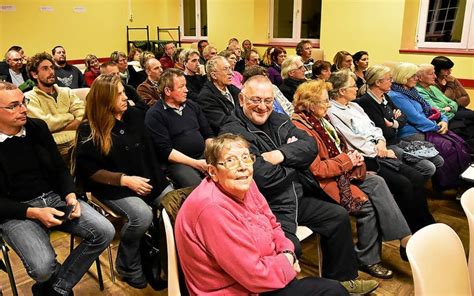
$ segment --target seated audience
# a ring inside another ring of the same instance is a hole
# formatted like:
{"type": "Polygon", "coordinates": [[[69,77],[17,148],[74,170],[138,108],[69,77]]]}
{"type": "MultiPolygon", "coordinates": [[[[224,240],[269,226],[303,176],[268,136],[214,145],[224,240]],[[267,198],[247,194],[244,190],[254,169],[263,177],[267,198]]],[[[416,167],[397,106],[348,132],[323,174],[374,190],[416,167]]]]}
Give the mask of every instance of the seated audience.
{"type": "Polygon", "coordinates": [[[115,267],[121,278],[133,287],[142,289],[148,285],[142,270],[139,249],[140,240],[151,224],[153,216],[150,206],[158,207],[160,197],[172,190],[161,169],[154,150],[145,128],[143,111],[133,108],[128,108],[127,99],[120,78],[115,75],[101,75],[94,82],[87,96],[86,105],[86,113],[82,122],[78,129],[75,169],[77,178],[84,185],[84,189],[91,192],[97,198],[119,215],[126,217],[127,222],[122,227],[115,267]]]}
{"type": "Polygon", "coordinates": [[[214,46],[210,44],[203,49],[203,56],[205,60],[205,64],[213,57],[217,55],[217,48],[214,46]]]}
{"type": "Polygon", "coordinates": [[[240,89],[242,86],[243,78],[242,74],[237,71],[235,71],[235,67],[237,59],[236,55],[235,55],[234,51],[228,50],[219,53],[219,55],[222,56],[227,59],[231,68],[232,72],[232,78],[231,80],[233,85],[240,89]]]}
{"type": "Polygon", "coordinates": [[[59,45],[52,48],[52,53],[55,64],[56,82],[60,87],[68,87],[73,89],[77,88],[81,88],[85,86],[82,72],[76,67],[68,63],[66,59],[66,53],[65,48],[59,45]]]}
{"type": "Polygon", "coordinates": [[[137,68],[136,69],[137,71],[142,69],[141,68],[139,62],[141,55],[143,51],[139,48],[132,48],[129,53],[127,59],[128,64],[133,66],[137,68]]]}
{"type": "Polygon", "coordinates": [[[23,62],[24,60],[19,51],[15,50],[9,50],[5,55],[5,65],[0,67],[0,81],[4,81],[12,83],[18,87],[23,93],[32,89],[34,85],[29,79],[27,72],[26,66],[23,62]]]}
{"type": "Polygon", "coordinates": [[[153,53],[149,51],[145,51],[140,54],[139,62],[141,70],[137,71],[134,78],[134,81],[138,86],[146,80],[148,76],[146,73],[145,68],[146,70],[145,64],[148,59],[152,58],[156,58],[154,54],[155,53],[153,53]]]}
{"type": "Polygon", "coordinates": [[[438,109],[440,112],[448,118],[448,125],[449,129],[464,139],[470,146],[472,151],[474,147],[474,111],[465,108],[459,109],[457,103],[444,95],[442,91],[437,87],[435,86],[436,76],[434,72],[434,66],[430,64],[424,64],[419,66],[418,77],[419,77],[416,89],[422,98],[431,105],[431,107],[438,109]]]}
{"type": "Polygon", "coordinates": [[[96,56],[92,54],[88,54],[85,58],[84,63],[86,67],[83,77],[84,77],[85,85],[90,88],[93,82],[100,74],[100,64],[96,56]]]}
{"type": "Polygon", "coordinates": [[[130,77],[131,76],[130,69],[133,69],[134,72],[133,66],[128,67],[128,63],[127,60],[128,56],[123,52],[115,51],[111,53],[110,60],[110,61],[115,63],[117,66],[119,70],[119,74],[121,78],[124,85],[129,85],[130,77]]]}
{"type": "Polygon", "coordinates": [[[199,61],[201,65],[205,65],[206,61],[204,58],[203,52],[204,48],[208,46],[208,44],[209,44],[207,40],[200,40],[197,45],[197,46],[199,53],[200,57],[199,61]]]}
{"type": "MultiPolygon", "coordinates": [[[[273,111],[286,115],[290,117],[294,112],[294,108],[291,102],[290,103],[276,85],[272,84],[273,89],[275,98],[273,104],[273,111]]],[[[243,82],[247,81],[250,78],[257,75],[260,75],[268,77],[267,69],[261,66],[255,66],[248,69],[244,72],[244,77],[243,82]]]]}
{"type": "Polygon", "coordinates": [[[143,100],[147,105],[149,107],[153,106],[160,98],[160,94],[158,88],[159,80],[163,71],[161,64],[156,58],[149,58],[145,63],[145,71],[147,74],[147,79],[143,83],[138,86],[137,91],[138,94],[143,100]]]}
{"type": "Polygon", "coordinates": [[[201,73],[201,70],[204,70],[204,66],[200,65],[199,60],[199,52],[195,50],[191,49],[184,52],[184,64],[185,68],[184,72],[186,80],[186,86],[188,90],[187,98],[188,98],[198,103],[198,97],[201,90],[207,79],[205,73],[201,73]]]}
{"type": "Polygon", "coordinates": [[[294,101],[293,100],[293,96],[296,90],[299,85],[306,81],[305,74],[306,69],[304,65],[300,56],[289,56],[282,64],[281,75],[283,79],[282,84],[278,87],[281,91],[290,102],[294,101]]]}
{"type": "Polygon", "coordinates": [[[296,54],[301,57],[303,64],[305,68],[305,75],[306,79],[311,79],[312,77],[312,66],[314,63],[314,61],[312,57],[312,45],[310,41],[308,40],[302,40],[297,44],[296,49],[296,54]]]}
{"type": "Polygon", "coordinates": [[[359,51],[352,55],[354,67],[354,72],[357,78],[356,80],[356,84],[359,89],[364,85],[366,81],[365,78],[365,71],[367,70],[369,63],[368,51],[359,51]]]}
{"type": "Polygon", "coordinates": [[[287,116],[272,112],[274,96],[272,84],[265,76],[255,76],[247,80],[239,96],[240,106],[236,107],[232,115],[222,127],[221,134],[229,132],[242,135],[250,144],[249,151],[256,156],[254,178],[259,190],[267,200],[272,211],[287,237],[293,242],[297,256],[301,256],[301,246],[296,234],[297,224],[309,227],[313,232],[321,234],[321,243],[323,255],[323,277],[341,281],[349,292],[365,294],[376,289],[379,284],[375,281],[362,281],[354,280],[357,276],[357,260],[353,249],[351,227],[346,210],[340,206],[317,198],[323,194],[312,176],[305,177],[308,172],[308,167],[317,155],[317,148],[313,139],[293,125],[287,116]]]}
{"type": "MultiPolygon", "coordinates": [[[[148,107],[144,100],[140,97],[135,89],[131,86],[123,83],[123,79],[122,78],[122,82],[126,96],[127,96],[129,105],[144,110],[148,109],[148,107]]],[[[118,65],[114,62],[113,61],[109,61],[101,64],[100,68],[101,72],[101,74],[110,75],[110,74],[117,75],[120,77],[120,73],[118,65]]]]}
{"type": "MultiPolygon", "coordinates": [[[[310,166],[310,171],[319,182],[324,192],[356,218],[358,239],[355,249],[359,265],[359,269],[375,277],[385,279],[393,277],[393,272],[381,264],[381,257],[382,241],[400,240],[402,248],[405,248],[411,233],[406,221],[399,209],[383,178],[372,174],[367,174],[363,156],[356,150],[349,151],[343,137],[335,130],[330,121],[325,118],[330,105],[324,80],[318,80],[304,83],[299,86],[294,97],[294,104],[296,111],[292,116],[292,120],[296,127],[306,132],[316,141],[318,148],[318,154],[310,166]]],[[[401,256],[405,255],[402,250],[401,256]]]]}
{"type": "Polygon", "coordinates": [[[185,68],[184,64],[186,51],[190,50],[189,49],[185,49],[179,48],[179,50],[178,48],[174,57],[174,68],[177,69],[184,71],[185,69],[185,68]]]}
{"type": "Polygon", "coordinates": [[[260,62],[260,66],[267,68],[272,64],[271,56],[273,52],[275,49],[275,47],[271,46],[269,46],[265,51],[261,61],[260,62]]]}
{"type": "Polygon", "coordinates": [[[435,69],[436,78],[436,86],[449,98],[457,103],[460,109],[467,108],[470,102],[469,94],[466,91],[460,82],[456,78],[451,75],[452,69],[454,67],[454,63],[447,57],[443,56],[439,56],[434,58],[431,62],[435,69]]]}
{"type": "Polygon", "coordinates": [[[205,152],[209,175],[187,198],[178,213],[175,228],[177,249],[180,255],[181,266],[184,272],[187,286],[191,295],[217,294],[222,295],[249,295],[253,294],[268,295],[348,295],[347,291],[336,281],[322,278],[306,278],[298,280],[296,276],[301,270],[294,251],[294,244],[285,235],[263,196],[259,191],[252,177],[254,157],[249,151],[249,144],[243,137],[230,134],[224,134],[207,143],[205,152]]]}
{"type": "MultiPolygon", "coordinates": [[[[393,150],[398,159],[403,161],[417,170],[427,179],[434,175],[437,168],[441,168],[444,163],[443,159],[434,148],[433,154],[428,157],[417,157],[405,152],[404,147],[414,147],[410,141],[401,140],[398,131],[407,124],[407,118],[393,102],[387,93],[390,91],[392,83],[392,77],[390,68],[380,65],[376,65],[368,68],[365,74],[366,79],[366,83],[368,87],[365,95],[364,95],[356,101],[363,109],[376,126],[382,130],[388,148],[393,150]]],[[[417,145],[423,145],[430,148],[431,144],[424,141],[413,143],[417,145]]]]}
{"type": "Polygon", "coordinates": [[[439,152],[444,161],[442,169],[437,170],[434,176],[433,187],[437,190],[456,188],[460,185],[459,175],[466,169],[470,162],[469,148],[461,138],[448,129],[448,118],[438,110],[431,107],[420,95],[415,87],[419,78],[417,74],[419,68],[415,65],[410,63],[399,63],[393,70],[393,83],[389,95],[393,101],[407,117],[407,124],[399,129],[399,136],[404,140],[410,141],[415,140],[426,140],[432,143],[439,152]]]}
{"type": "Polygon", "coordinates": [[[275,47],[275,48],[271,55],[271,64],[268,68],[268,77],[273,84],[277,86],[281,85],[282,82],[281,69],[282,64],[286,58],[286,51],[284,48],[280,47],[275,47]]]}
{"type": "Polygon", "coordinates": [[[331,75],[331,64],[327,61],[322,60],[318,60],[313,64],[312,69],[312,79],[316,80],[320,80],[327,81],[331,75]]]}
{"type": "Polygon", "coordinates": [[[253,45],[251,41],[247,39],[245,39],[244,41],[243,39],[242,46],[242,50],[244,55],[245,57],[245,55],[249,50],[253,49],[253,45]]]}
{"type": "Polygon", "coordinates": [[[347,69],[351,70],[352,65],[353,61],[352,55],[349,52],[345,51],[340,51],[335,54],[335,55],[333,59],[333,64],[331,68],[331,72],[336,72],[340,70],[347,69]]]}
{"type": "Polygon", "coordinates": [[[218,133],[226,117],[230,115],[238,103],[238,95],[241,90],[231,84],[232,82],[232,70],[228,61],[224,57],[218,56],[208,61],[206,65],[206,70],[208,79],[202,88],[198,98],[198,100],[203,112],[215,134],[218,133]]]}
{"type": "Polygon", "coordinates": [[[35,81],[36,85],[31,91],[25,93],[25,97],[29,99],[28,116],[41,119],[45,121],[58,147],[60,153],[68,166],[70,158],[70,151],[73,146],[77,129],[84,115],[84,103],[69,87],[60,87],[55,83],[56,79],[54,62],[52,56],[44,52],[33,56],[28,64],[28,70],[31,78],[35,81]]]}
{"type": "Polygon", "coordinates": [[[248,51],[245,56],[245,70],[251,67],[256,66],[260,64],[260,57],[257,51],[253,49],[252,49],[248,51]]]}
{"type": "Polygon", "coordinates": [[[347,69],[332,74],[329,80],[333,88],[329,91],[331,107],[328,112],[331,123],[344,137],[350,149],[357,150],[364,158],[368,170],[376,172],[384,179],[391,191],[410,228],[413,233],[427,225],[434,223],[434,219],[429,211],[424,190],[424,178],[418,171],[400,161],[392,150],[386,147],[386,141],[380,128],[376,127],[360,106],[352,101],[356,99],[357,88],[355,84],[355,74],[347,69]]]}
{"type": "Polygon", "coordinates": [[[145,120],[145,124],[149,132],[158,155],[161,161],[167,163],[166,173],[171,180],[180,188],[198,185],[207,169],[207,165],[203,157],[205,142],[214,135],[212,130],[198,104],[186,98],[187,91],[186,84],[186,80],[182,71],[177,69],[167,69],[161,76],[159,83],[159,91],[163,98],[147,111],[145,120]]]}
{"type": "MultiPolygon", "coordinates": [[[[77,199],[73,180],[60,155],[46,124],[41,119],[27,118],[27,100],[16,86],[7,82],[0,82],[0,164],[1,168],[0,173],[0,230],[6,242],[20,257],[28,274],[36,282],[32,288],[32,294],[36,296],[73,295],[73,289],[104,249],[108,247],[114,236],[114,228],[109,221],[89,206],[86,202],[77,199]],[[59,263],[52,245],[49,240],[49,232],[55,229],[64,231],[82,239],[79,245],[72,250],[62,264],[59,263]]],[[[44,53],[41,55],[48,55],[50,64],[49,70],[54,73],[51,55],[44,53]]],[[[50,83],[54,83],[53,76],[50,83]]]]}
{"type": "Polygon", "coordinates": [[[174,43],[175,42],[169,42],[164,45],[164,51],[163,55],[160,59],[160,63],[162,64],[163,70],[176,67],[175,66],[175,61],[174,63],[175,56],[177,53],[176,47],[174,43]]]}

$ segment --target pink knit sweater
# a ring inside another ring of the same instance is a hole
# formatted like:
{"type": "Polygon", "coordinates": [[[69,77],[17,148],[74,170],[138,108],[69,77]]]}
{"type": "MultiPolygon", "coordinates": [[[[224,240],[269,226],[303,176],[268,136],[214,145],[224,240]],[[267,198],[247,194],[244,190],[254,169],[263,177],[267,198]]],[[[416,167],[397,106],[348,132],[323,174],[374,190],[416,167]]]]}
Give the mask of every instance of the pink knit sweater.
{"type": "Polygon", "coordinates": [[[211,179],[206,178],[201,183],[191,194],[184,203],[178,214],[175,227],[175,231],[178,254],[186,279],[186,283],[191,295],[249,295],[283,288],[295,277],[296,273],[284,254],[279,253],[284,250],[295,250],[292,242],[285,237],[280,225],[271,211],[265,199],[253,182],[243,202],[235,200],[222,192],[211,179]]]}

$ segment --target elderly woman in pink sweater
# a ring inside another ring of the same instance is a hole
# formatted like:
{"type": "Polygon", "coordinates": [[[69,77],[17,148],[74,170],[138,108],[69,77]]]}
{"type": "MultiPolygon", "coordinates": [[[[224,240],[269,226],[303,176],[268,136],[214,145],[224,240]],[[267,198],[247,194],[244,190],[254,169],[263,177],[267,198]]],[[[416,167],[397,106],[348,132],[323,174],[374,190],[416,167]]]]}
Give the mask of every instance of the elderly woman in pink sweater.
{"type": "Polygon", "coordinates": [[[278,295],[349,295],[343,286],[336,281],[320,278],[307,278],[297,281],[296,276],[300,268],[294,252],[294,245],[285,235],[263,196],[259,191],[252,177],[254,158],[249,152],[247,141],[240,136],[229,134],[223,134],[210,142],[206,147],[205,153],[209,174],[186,200],[178,213],[175,226],[176,242],[182,268],[184,272],[187,286],[191,295],[248,295],[253,294],[278,295]]]}

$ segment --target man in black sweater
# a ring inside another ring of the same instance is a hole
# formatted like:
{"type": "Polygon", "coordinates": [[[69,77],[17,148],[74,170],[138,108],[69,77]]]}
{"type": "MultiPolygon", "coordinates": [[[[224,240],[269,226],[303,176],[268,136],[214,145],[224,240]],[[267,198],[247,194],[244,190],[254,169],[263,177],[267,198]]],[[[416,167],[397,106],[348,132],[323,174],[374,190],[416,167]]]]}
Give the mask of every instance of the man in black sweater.
{"type": "Polygon", "coordinates": [[[27,118],[27,100],[16,86],[7,82],[0,82],[0,230],[5,240],[21,258],[28,273],[36,282],[32,289],[34,295],[70,295],[74,287],[95,260],[110,243],[114,236],[114,229],[110,222],[84,202],[77,200],[73,181],[61,157],[45,122],[39,119],[27,118]],[[48,237],[48,229],[58,229],[82,238],[81,242],[61,265],[56,260],[56,255],[48,237]]]}
{"type": "Polygon", "coordinates": [[[201,68],[203,71],[204,66],[200,67],[199,58],[199,51],[191,49],[184,53],[184,62],[185,70],[184,72],[186,80],[186,84],[188,91],[187,97],[193,101],[198,102],[198,96],[203,86],[207,79],[202,75],[206,73],[201,73],[201,68]]]}
{"type": "Polygon", "coordinates": [[[206,161],[203,158],[205,143],[209,138],[213,137],[213,133],[205,117],[198,104],[190,100],[187,100],[187,94],[186,81],[183,71],[172,68],[165,71],[161,76],[159,83],[159,91],[162,95],[162,99],[147,111],[145,120],[145,124],[150,133],[151,137],[159,156],[163,161],[168,162],[166,173],[171,180],[179,187],[186,187],[198,185],[207,169],[206,161]]]}

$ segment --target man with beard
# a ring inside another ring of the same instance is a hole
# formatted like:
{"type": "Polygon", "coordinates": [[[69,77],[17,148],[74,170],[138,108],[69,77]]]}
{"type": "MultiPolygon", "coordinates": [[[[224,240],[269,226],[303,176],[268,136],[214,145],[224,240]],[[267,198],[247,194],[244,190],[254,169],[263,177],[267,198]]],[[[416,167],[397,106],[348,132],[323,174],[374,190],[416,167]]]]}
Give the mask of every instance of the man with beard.
{"type": "Polygon", "coordinates": [[[56,82],[59,86],[63,87],[76,88],[81,88],[85,86],[83,75],[80,70],[76,67],[67,63],[66,56],[66,51],[62,46],[58,45],[52,49],[52,53],[54,60],[55,64],[56,82]]]}
{"type": "Polygon", "coordinates": [[[28,108],[28,116],[34,118],[39,118],[45,121],[57,145],[60,152],[67,164],[69,164],[70,155],[70,151],[74,143],[76,131],[83,117],[85,108],[84,103],[78,96],[74,94],[70,88],[64,87],[60,87],[55,83],[56,79],[54,63],[52,56],[45,52],[36,54],[32,57],[27,66],[31,78],[35,81],[36,85],[34,89],[24,94],[30,101],[28,108]]]}

